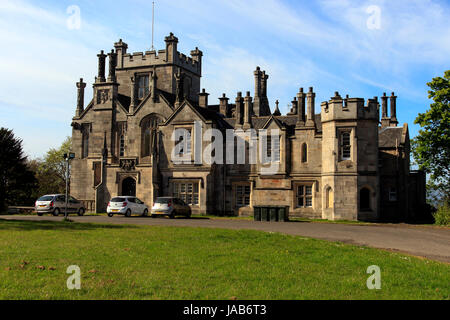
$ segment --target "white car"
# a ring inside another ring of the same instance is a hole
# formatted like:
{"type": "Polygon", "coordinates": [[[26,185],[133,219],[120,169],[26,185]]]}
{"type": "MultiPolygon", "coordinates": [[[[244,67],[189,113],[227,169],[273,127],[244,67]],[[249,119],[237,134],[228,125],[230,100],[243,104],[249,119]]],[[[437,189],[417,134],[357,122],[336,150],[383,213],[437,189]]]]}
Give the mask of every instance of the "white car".
{"type": "Polygon", "coordinates": [[[126,217],[130,217],[131,215],[136,214],[143,216],[147,216],[149,211],[147,205],[143,202],[137,198],[132,196],[121,196],[112,198],[108,204],[107,211],[108,216],[111,217],[115,214],[125,215],[126,217]]]}

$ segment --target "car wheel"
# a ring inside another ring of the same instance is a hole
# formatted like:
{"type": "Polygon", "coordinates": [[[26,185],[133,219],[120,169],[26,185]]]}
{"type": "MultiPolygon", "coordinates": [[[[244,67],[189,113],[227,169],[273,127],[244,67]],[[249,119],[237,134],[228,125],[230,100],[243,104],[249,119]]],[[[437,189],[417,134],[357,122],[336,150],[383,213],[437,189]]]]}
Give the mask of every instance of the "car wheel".
{"type": "Polygon", "coordinates": [[[174,219],[176,214],[174,210],[169,216],[170,219],[174,219]]]}
{"type": "Polygon", "coordinates": [[[193,212],[189,211],[186,217],[189,218],[191,218],[192,213],[193,212]]]}
{"type": "Polygon", "coordinates": [[[156,218],[156,215],[153,215],[152,213],[151,218],[156,218]]]}
{"type": "Polygon", "coordinates": [[[85,209],[84,208],[80,208],[80,210],[78,212],[78,216],[83,216],[85,213],[85,209]]]}
{"type": "Polygon", "coordinates": [[[60,215],[60,210],[61,209],[57,208],[53,211],[52,215],[56,217],[60,215]]]}
{"type": "Polygon", "coordinates": [[[43,217],[43,213],[37,213],[37,215],[41,217],[42,215],[43,217]]]}
{"type": "Polygon", "coordinates": [[[108,217],[113,217],[115,215],[112,213],[108,213],[108,217]]]}
{"type": "Polygon", "coordinates": [[[131,217],[131,211],[132,210],[128,209],[125,214],[126,217],[131,217]]]}
{"type": "Polygon", "coordinates": [[[148,211],[149,210],[145,209],[142,215],[143,217],[147,217],[148,215],[148,211]]]}

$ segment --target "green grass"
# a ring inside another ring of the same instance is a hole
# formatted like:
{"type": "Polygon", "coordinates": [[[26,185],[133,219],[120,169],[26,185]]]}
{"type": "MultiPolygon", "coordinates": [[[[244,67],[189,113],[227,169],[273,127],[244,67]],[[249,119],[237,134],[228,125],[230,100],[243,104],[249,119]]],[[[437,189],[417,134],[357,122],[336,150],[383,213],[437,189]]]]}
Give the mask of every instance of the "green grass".
{"type": "Polygon", "coordinates": [[[6,221],[0,220],[0,299],[229,299],[233,297],[240,299],[450,299],[450,265],[421,259],[401,254],[368,248],[272,233],[211,229],[67,223],[6,221]],[[69,265],[79,265],[82,275],[81,291],[71,291],[66,288],[67,277],[66,270],[69,265]],[[382,274],[382,290],[368,290],[366,286],[367,277],[366,270],[371,264],[380,266],[382,274]],[[37,269],[44,265],[45,270],[37,269]]]}

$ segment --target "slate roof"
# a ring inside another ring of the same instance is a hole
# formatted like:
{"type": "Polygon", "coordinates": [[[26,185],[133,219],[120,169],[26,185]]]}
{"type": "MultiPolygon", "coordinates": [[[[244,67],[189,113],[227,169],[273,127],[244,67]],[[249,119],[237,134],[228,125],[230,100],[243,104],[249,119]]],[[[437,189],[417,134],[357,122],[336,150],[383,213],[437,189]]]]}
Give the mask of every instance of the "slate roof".
{"type": "Polygon", "coordinates": [[[381,128],[379,131],[379,147],[382,148],[393,148],[398,147],[396,146],[404,143],[403,138],[403,127],[384,127],[386,128],[381,128]]]}

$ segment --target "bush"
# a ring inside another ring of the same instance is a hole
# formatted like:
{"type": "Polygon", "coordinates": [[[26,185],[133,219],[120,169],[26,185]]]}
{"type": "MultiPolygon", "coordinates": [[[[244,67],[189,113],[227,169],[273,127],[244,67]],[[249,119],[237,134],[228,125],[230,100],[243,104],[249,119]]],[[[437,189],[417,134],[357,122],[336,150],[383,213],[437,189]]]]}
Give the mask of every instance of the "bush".
{"type": "Polygon", "coordinates": [[[450,223],[450,205],[446,203],[439,207],[437,211],[434,215],[435,223],[438,225],[449,225],[450,223]]]}

